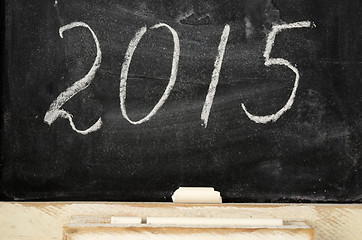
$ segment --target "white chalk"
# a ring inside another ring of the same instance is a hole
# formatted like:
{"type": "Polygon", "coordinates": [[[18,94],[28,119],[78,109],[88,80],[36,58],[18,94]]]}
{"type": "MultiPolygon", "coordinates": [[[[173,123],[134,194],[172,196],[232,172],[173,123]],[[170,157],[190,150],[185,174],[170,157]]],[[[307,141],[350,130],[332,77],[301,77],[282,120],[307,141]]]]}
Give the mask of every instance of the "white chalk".
{"type": "Polygon", "coordinates": [[[210,218],[194,217],[196,218],[190,217],[147,217],[147,224],[154,225],[195,225],[206,226],[204,225],[211,226],[227,226],[225,225],[232,226],[283,226],[283,220],[274,218],[210,218]]]}
{"type": "Polygon", "coordinates": [[[204,191],[211,192],[209,191],[213,192],[215,191],[213,187],[179,187],[178,191],[179,190],[184,191],[204,191]]]}
{"type": "Polygon", "coordinates": [[[145,27],[141,28],[135,35],[133,39],[131,40],[125,55],[124,60],[122,67],[120,81],[120,106],[123,117],[132,124],[136,125],[141,124],[151,119],[157,112],[161,108],[168,98],[175,84],[177,75],[179,59],[180,51],[180,44],[177,32],[172,28],[168,25],[164,23],[160,23],[151,27],[151,29],[156,29],[162,27],[166,27],[171,33],[173,37],[174,47],[172,65],[171,72],[168,84],[162,96],[158,102],[147,116],[137,121],[133,121],[129,118],[127,113],[125,104],[126,98],[126,88],[129,69],[133,55],[141,39],[148,29],[145,27]]]}
{"type": "Polygon", "coordinates": [[[101,117],[92,126],[85,130],[78,130],[75,125],[72,119],[73,115],[60,108],[68,101],[77,94],[87,88],[91,83],[96,73],[100,66],[102,59],[102,55],[99,42],[94,32],[89,25],[83,22],[74,22],[64,26],[59,29],[59,34],[62,39],[63,37],[63,32],[77,27],[81,27],[86,28],[90,31],[95,42],[97,52],[95,60],[91,68],[87,74],[81,79],[76,82],[59,95],[52,103],[49,108],[44,117],[44,122],[50,125],[57,119],[60,117],[64,118],[68,120],[72,129],[78,133],[85,135],[92,132],[96,131],[101,128],[102,124],[101,117]]]}
{"type": "Polygon", "coordinates": [[[142,218],[140,217],[120,217],[115,216],[111,217],[111,224],[141,224],[142,222],[142,218]]]}
{"type": "Polygon", "coordinates": [[[300,77],[299,70],[288,61],[282,58],[271,58],[270,56],[277,34],[283,30],[301,28],[311,27],[312,23],[309,21],[303,21],[301,22],[297,22],[289,24],[285,24],[273,26],[273,28],[268,37],[264,53],[265,63],[266,66],[277,65],[281,65],[287,67],[295,73],[295,79],[293,89],[291,94],[287,102],[280,110],[273,114],[264,116],[257,116],[250,113],[247,109],[244,103],[241,104],[242,108],[246,114],[249,118],[251,120],[257,123],[267,123],[271,121],[275,122],[288,110],[292,107],[298,86],[300,77]]]}
{"type": "Polygon", "coordinates": [[[228,39],[230,31],[230,27],[229,25],[225,25],[221,38],[218,49],[218,54],[215,61],[214,65],[214,69],[212,75],[212,79],[210,83],[209,88],[202,111],[201,115],[201,119],[205,128],[207,127],[209,116],[216,90],[219,80],[219,76],[225,51],[226,46],[228,39]]]}
{"type": "Polygon", "coordinates": [[[181,187],[175,191],[172,197],[173,202],[176,203],[208,203],[213,204],[222,203],[222,199],[220,195],[220,192],[214,190],[214,188],[210,187],[181,187]]]}

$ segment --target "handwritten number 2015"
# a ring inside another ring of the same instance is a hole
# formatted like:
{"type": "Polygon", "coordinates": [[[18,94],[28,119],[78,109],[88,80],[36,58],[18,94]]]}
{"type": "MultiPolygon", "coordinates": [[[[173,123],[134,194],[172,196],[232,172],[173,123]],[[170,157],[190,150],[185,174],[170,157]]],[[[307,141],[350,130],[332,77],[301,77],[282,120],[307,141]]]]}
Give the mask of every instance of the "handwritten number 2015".
{"type": "MultiPolygon", "coordinates": [[[[101,128],[102,124],[101,118],[89,128],[84,130],[78,130],[75,125],[72,119],[72,115],[61,108],[64,104],[77,94],[87,88],[91,83],[101,63],[102,55],[99,42],[93,30],[85,22],[74,22],[59,28],[60,37],[63,38],[63,32],[76,27],[83,27],[88,29],[91,33],[96,45],[97,53],[93,65],[87,74],[59,95],[56,99],[50,106],[44,117],[44,122],[50,125],[60,117],[64,118],[68,120],[72,129],[80,134],[87,134],[96,131],[101,128]]],[[[130,120],[127,114],[125,103],[126,99],[126,89],[128,73],[133,54],[138,44],[142,37],[147,31],[146,27],[141,28],[130,42],[122,66],[120,81],[120,106],[123,117],[133,125],[141,124],[151,119],[163,105],[171,92],[176,81],[180,51],[180,45],[178,35],[176,31],[168,25],[164,23],[159,23],[150,28],[155,29],[162,27],[167,28],[171,33],[173,37],[174,46],[172,66],[169,82],[161,98],[148,115],[140,120],[136,121],[130,120]]],[[[256,123],[267,123],[271,121],[276,121],[288,110],[292,107],[300,79],[300,75],[298,69],[285,59],[281,58],[271,58],[270,56],[275,40],[277,34],[283,30],[301,28],[311,27],[312,23],[309,21],[303,21],[294,23],[273,26],[272,30],[268,36],[264,53],[265,63],[266,66],[277,65],[285,66],[295,73],[295,78],[293,90],[286,104],[280,110],[273,114],[264,116],[259,116],[251,114],[243,102],[241,105],[248,118],[256,123]]],[[[201,119],[204,127],[207,127],[209,116],[219,79],[219,75],[231,26],[226,25],[223,31],[218,49],[218,54],[216,58],[209,88],[201,114],[201,119]]]]}

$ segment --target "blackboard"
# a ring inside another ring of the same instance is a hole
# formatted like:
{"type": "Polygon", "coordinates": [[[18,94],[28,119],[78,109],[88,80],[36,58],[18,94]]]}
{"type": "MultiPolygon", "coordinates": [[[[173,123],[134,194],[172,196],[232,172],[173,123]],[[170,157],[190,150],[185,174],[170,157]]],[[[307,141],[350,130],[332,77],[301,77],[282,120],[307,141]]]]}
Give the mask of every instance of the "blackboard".
{"type": "Polygon", "coordinates": [[[362,148],[362,43],[362,14],[360,0],[205,0],[74,0],[36,1],[14,0],[6,1],[2,88],[1,199],[24,201],[87,200],[120,201],[170,201],[171,193],[180,186],[211,186],[220,191],[224,202],[362,202],[361,152],[362,148]]]}

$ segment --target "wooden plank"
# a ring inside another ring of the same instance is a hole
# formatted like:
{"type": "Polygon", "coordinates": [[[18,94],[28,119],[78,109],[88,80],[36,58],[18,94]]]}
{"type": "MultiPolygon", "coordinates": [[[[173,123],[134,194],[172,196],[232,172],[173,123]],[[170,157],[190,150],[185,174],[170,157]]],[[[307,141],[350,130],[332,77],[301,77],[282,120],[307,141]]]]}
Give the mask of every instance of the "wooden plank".
{"type": "MultiPolygon", "coordinates": [[[[233,239],[254,240],[258,239],[279,240],[314,240],[314,230],[304,222],[297,221],[283,222],[279,225],[247,225],[241,226],[232,224],[237,222],[240,218],[184,218],[190,221],[185,221],[181,224],[172,224],[172,222],[166,222],[162,224],[153,223],[149,222],[149,218],[145,219],[143,224],[130,222],[126,223],[112,223],[111,217],[103,217],[99,218],[91,216],[74,216],[64,228],[63,233],[63,240],[90,240],[94,239],[101,240],[106,240],[119,239],[126,240],[149,239],[147,240],[158,239],[184,239],[199,240],[206,239],[210,240],[215,239],[233,239]],[[193,219],[206,221],[208,220],[213,222],[213,225],[199,225],[191,223],[193,219]],[[230,221],[223,221],[226,219],[230,221]]],[[[258,218],[241,218],[244,220],[250,219],[247,223],[258,218]]]]}
{"type": "Polygon", "coordinates": [[[145,217],[149,216],[172,217],[245,217],[271,217],[280,218],[287,221],[292,221],[296,219],[306,221],[306,223],[315,229],[315,240],[360,240],[362,235],[362,204],[332,205],[308,204],[233,204],[195,205],[164,203],[159,204],[155,203],[118,203],[114,202],[110,203],[98,202],[64,202],[60,203],[56,202],[51,203],[47,202],[42,202],[34,203],[28,202],[26,203],[0,202],[0,239],[23,240],[35,239],[38,240],[62,240],[63,227],[69,222],[72,216],[79,215],[94,217],[103,217],[104,223],[108,222],[111,216],[132,216],[145,217]]]}
{"type": "Polygon", "coordinates": [[[211,240],[219,240],[226,239],[230,240],[234,239],[253,240],[260,240],[264,239],[273,240],[314,240],[314,232],[310,227],[302,226],[295,228],[285,228],[281,227],[275,228],[212,228],[176,227],[152,227],[148,226],[144,227],[139,227],[135,226],[129,227],[113,227],[109,225],[99,226],[77,226],[65,227],[64,230],[63,240],[91,240],[95,239],[100,240],[111,240],[115,239],[130,240],[137,240],[146,239],[150,240],[171,239],[177,240],[179,239],[202,240],[206,239],[211,240]]]}

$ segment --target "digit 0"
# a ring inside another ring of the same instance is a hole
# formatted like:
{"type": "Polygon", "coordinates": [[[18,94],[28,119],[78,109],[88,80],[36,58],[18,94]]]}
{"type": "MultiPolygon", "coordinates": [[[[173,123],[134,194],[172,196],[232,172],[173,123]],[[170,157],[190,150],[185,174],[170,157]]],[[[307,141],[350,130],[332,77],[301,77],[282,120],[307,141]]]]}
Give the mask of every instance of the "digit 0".
{"type": "Polygon", "coordinates": [[[160,27],[166,27],[171,33],[173,37],[174,45],[172,67],[169,82],[162,96],[158,102],[147,116],[137,121],[133,121],[128,117],[125,104],[126,98],[126,89],[129,67],[135,50],[139,42],[144,34],[146,33],[147,29],[146,27],[141,28],[135,35],[131,41],[126,52],[122,66],[120,81],[120,106],[123,117],[132,124],[136,125],[141,124],[151,119],[157,112],[161,108],[168,98],[174,86],[176,79],[177,75],[179,58],[180,52],[180,45],[178,35],[176,31],[168,25],[163,23],[159,23],[150,28],[152,29],[156,29],[160,27]]]}

